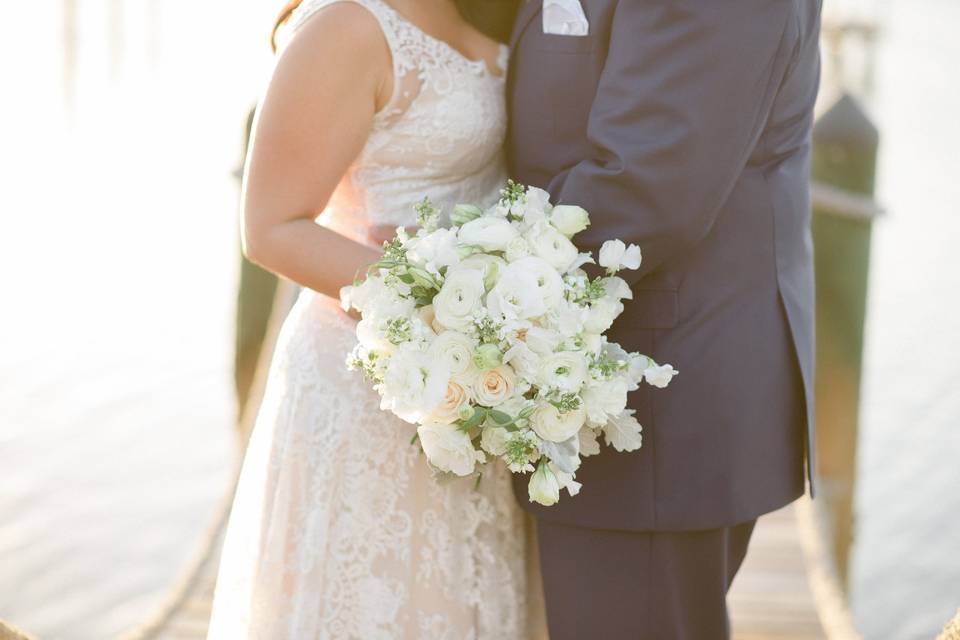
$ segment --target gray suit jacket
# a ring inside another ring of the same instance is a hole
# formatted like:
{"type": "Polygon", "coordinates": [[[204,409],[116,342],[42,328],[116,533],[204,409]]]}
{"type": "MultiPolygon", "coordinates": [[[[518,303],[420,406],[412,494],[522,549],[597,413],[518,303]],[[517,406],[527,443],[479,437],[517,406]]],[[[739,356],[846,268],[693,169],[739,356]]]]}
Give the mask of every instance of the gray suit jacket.
{"type": "Polygon", "coordinates": [[[590,24],[589,36],[577,37],[543,34],[539,0],[521,3],[511,39],[509,160],[514,178],[549,190],[555,201],[581,205],[591,213],[593,225],[575,240],[593,249],[614,236],[642,246],[642,269],[625,273],[635,296],[611,331],[613,338],[681,371],[666,391],[645,387],[630,395],[645,436],[640,452],[619,454],[606,447],[601,456],[587,459],[577,478],[585,484],[580,496],[546,509],[529,506],[523,479],[517,483],[518,499],[543,519],[597,528],[680,530],[727,526],[775,509],[804,494],[804,463],[813,496],[813,433],[814,303],[808,176],[813,107],[818,88],[820,0],[580,0],[590,24]]]}

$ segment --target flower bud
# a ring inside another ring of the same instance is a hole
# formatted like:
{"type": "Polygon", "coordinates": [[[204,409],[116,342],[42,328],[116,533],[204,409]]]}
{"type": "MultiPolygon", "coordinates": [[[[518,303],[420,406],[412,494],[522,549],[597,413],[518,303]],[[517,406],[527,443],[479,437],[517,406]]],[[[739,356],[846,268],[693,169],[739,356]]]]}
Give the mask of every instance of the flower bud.
{"type": "Polygon", "coordinates": [[[453,224],[459,226],[479,217],[482,215],[482,210],[478,207],[474,205],[462,204],[457,204],[454,207],[450,217],[453,224]]]}
{"type": "Polygon", "coordinates": [[[493,344],[482,344],[476,348],[472,356],[474,364],[481,370],[488,370],[499,366],[502,362],[503,355],[499,348],[493,344]]]}

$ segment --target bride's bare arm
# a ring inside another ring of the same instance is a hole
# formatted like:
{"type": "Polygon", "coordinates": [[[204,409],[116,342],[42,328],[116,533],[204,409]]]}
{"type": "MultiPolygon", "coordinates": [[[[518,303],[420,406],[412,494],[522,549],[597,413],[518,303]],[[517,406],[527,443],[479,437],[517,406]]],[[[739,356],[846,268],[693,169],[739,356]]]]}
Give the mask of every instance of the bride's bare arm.
{"type": "Polygon", "coordinates": [[[324,209],[339,180],[365,144],[375,113],[390,94],[392,81],[390,52],[376,19],[361,6],[341,2],[319,12],[299,28],[279,58],[258,112],[243,187],[243,235],[245,256],[265,268],[321,293],[336,297],[341,287],[353,281],[355,275],[380,257],[380,251],[358,243],[315,223],[314,218],[324,209]]]}

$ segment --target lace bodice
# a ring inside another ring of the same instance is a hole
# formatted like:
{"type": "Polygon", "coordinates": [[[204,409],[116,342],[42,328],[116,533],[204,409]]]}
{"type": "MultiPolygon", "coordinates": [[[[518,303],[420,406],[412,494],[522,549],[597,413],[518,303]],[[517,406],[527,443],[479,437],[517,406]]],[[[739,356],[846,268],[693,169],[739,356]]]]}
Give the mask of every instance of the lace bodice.
{"type": "Polygon", "coordinates": [[[287,38],[321,9],[337,2],[351,1],[366,8],[378,20],[392,56],[393,91],[386,105],[376,114],[367,143],[338,186],[319,222],[363,242],[369,225],[414,225],[413,205],[427,196],[446,212],[456,203],[492,204],[506,180],[501,152],[506,126],[504,87],[508,47],[501,45],[495,70],[482,60],[470,60],[447,43],[424,32],[382,0],[305,0],[292,14],[283,38],[287,38]]]}

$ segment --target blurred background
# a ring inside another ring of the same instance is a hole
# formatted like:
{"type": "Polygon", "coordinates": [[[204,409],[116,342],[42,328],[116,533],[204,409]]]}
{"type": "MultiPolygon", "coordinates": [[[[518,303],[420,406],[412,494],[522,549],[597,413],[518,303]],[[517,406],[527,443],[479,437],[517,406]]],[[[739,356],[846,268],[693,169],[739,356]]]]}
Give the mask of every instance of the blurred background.
{"type": "MultiPolygon", "coordinates": [[[[234,364],[238,281],[237,177],[248,114],[270,72],[269,30],[280,1],[37,0],[0,3],[0,279],[4,300],[0,317],[0,617],[40,638],[97,639],[127,636],[163,607],[229,493],[240,450],[234,364]]],[[[815,173],[826,212],[817,217],[818,293],[823,300],[818,397],[824,483],[820,509],[824,535],[855,626],[864,639],[932,639],[960,606],[960,334],[955,314],[960,313],[960,85],[960,3],[955,0],[827,0],[820,147],[815,173]]]]}

